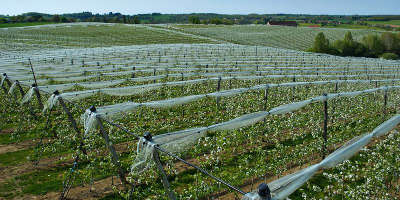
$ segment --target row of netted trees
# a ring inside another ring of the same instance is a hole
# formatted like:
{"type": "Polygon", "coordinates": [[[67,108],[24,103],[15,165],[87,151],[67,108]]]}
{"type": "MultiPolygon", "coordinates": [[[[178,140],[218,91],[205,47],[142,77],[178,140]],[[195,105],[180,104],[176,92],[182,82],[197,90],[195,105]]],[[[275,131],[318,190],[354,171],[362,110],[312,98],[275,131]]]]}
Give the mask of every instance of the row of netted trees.
{"type": "Polygon", "coordinates": [[[319,53],[325,53],[335,55],[343,56],[366,57],[372,57],[374,58],[381,57],[385,59],[390,59],[395,60],[399,58],[400,52],[400,34],[396,34],[389,32],[385,32],[380,35],[372,34],[364,36],[360,42],[354,40],[350,31],[348,31],[343,40],[338,40],[331,44],[328,38],[325,37],[324,33],[319,33],[316,37],[312,48],[308,49],[308,51],[319,53]]]}

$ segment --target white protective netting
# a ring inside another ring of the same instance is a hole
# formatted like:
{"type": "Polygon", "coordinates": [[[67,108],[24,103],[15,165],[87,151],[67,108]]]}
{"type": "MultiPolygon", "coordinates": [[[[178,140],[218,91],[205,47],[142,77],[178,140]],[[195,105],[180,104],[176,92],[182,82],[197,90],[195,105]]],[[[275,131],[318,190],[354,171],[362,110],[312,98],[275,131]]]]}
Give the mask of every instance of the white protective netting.
{"type": "Polygon", "coordinates": [[[0,78],[1,76],[0,87],[3,87],[5,81],[7,77],[3,74],[1,74],[0,78]]]}
{"type": "MultiPolygon", "coordinates": [[[[145,107],[160,108],[167,108],[179,105],[190,103],[207,97],[211,97],[215,98],[232,96],[240,94],[247,92],[251,90],[257,90],[276,87],[282,87],[298,85],[323,84],[341,82],[347,82],[344,80],[335,80],[333,81],[302,82],[298,82],[287,84],[286,83],[280,84],[266,84],[253,86],[249,88],[240,88],[228,90],[206,94],[198,95],[194,95],[182,97],[173,98],[165,100],[155,101],[142,103],[128,102],[117,104],[101,107],[99,107],[97,113],[106,118],[114,120],[119,118],[123,116],[124,114],[132,112],[143,106],[145,107]]],[[[329,99],[333,98],[349,96],[354,96],[366,93],[369,93],[380,90],[385,89],[385,87],[380,87],[382,88],[378,88],[361,91],[351,92],[346,92],[334,94],[328,94],[327,97],[321,96],[310,99],[300,102],[296,102],[292,104],[283,105],[275,108],[270,111],[270,114],[281,114],[294,111],[313,102],[317,101],[321,101],[325,98],[329,99]]],[[[387,88],[395,88],[398,86],[390,86],[387,88]]],[[[353,81],[360,81],[358,80],[350,80],[353,81]]]]}
{"type": "Polygon", "coordinates": [[[22,99],[21,102],[21,104],[24,104],[29,102],[32,98],[35,92],[35,89],[38,89],[35,87],[31,87],[29,90],[22,99]]]}
{"type": "Polygon", "coordinates": [[[13,82],[8,92],[8,94],[13,95],[15,95],[17,86],[17,82],[13,82]]]}
{"type": "MultiPolygon", "coordinates": [[[[51,109],[58,104],[58,101],[60,97],[67,100],[68,101],[75,101],[89,97],[96,94],[99,91],[97,90],[92,90],[88,91],[81,91],[64,93],[57,95],[52,94],[44,105],[43,113],[44,112],[46,112],[51,109]]],[[[26,94],[25,96],[27,96],[26,94]]],[[[28,99],[27,101],[29,101],[28,99]]]]}
{"type": "MultiPolygon", "coordinates": [[[[364,94],[368,92],[372,92],[380,90],[385,90],[390,87],[380,87],[382,88],[371,89],[360,91],[340,93],[333,94],[329,94],[325,96],[320,96],[309,99],[303,101],[287,104],[280,106],[274,108],[269,111],[263,111],[247,114],[231,120],[229,121],[216,124],[206,127],[193,128],[175,132],[162,134],[155,137],[162,138],[162,140],[154,140],[151,142],[157,145],[165,146],[166,150],[175,152],[177,151],[182,152],[196,142],[199,138],[203,137],[204,133],[208,131],[222,131],[238,129],[247,126],[252,125],[262,120],[270,115],[278,115],[293,112],[302,108],[305,106],[315,102],[319,102],[326,101],[331,99],[338,98],[346,96],[352,96],[364,94]],[[168,145],[166,145],[165,141],[168,141],[168,145]],[[173,139],[175,138],[183,138],[181,139],[173,139]]],[[[148,152],[143,149],[139,151],[138,159],[145,157],[139,153],[148,152]]],[[[83,121],[91,121],[90,116],[83,116],[88,118],[83,118],[83,121]]],[[[92,131],[91,130],[88,126],[88,131],[92,131]]],[[[397,86],[389,86],[392,87],[399,87],[397,86]]],[[[93,129],[93,126],[89,127],[93,129]]]]}
{"type": "MultiPolygon", "coordinates": [[[[350,158],[368,144],[369,144],[372,139],[382,136],[388,133],[396,127],[400,122],[400,115],[395,115],[390,119],[383,123],[377,127],[370,133],[364,134],[356,137],[352,139],[345,144],[341,147],[332,153],[319,163],[311,166],[289,175],[283,177],[268,184],[269,188],[270,188],[273,199],[279,200],[287,198],[287,197],[299,188],[305,183],[319,170],[324,169],[332,168],[336,166],[346,160],[350,158]]],[[[254,191],[245,195],[242,199],[247,200],[261,200],[256,191],[254,191]]]]}

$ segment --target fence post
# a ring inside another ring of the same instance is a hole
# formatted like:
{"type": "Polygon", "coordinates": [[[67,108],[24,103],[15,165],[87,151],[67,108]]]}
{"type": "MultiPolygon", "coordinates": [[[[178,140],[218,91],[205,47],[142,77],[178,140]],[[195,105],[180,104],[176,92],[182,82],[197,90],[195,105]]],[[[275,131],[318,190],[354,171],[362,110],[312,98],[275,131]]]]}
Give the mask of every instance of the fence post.
{"type": "Polygon", "coordinates": [[[323,105],[324,103],[324,116],[323,133],[323,140],[324,138],[323,147],[323,157],[324,159],[327,153],[327,132],[328,116],[328,107],[327,98],[327,94],[325,94],[327,93],[323,94],[324,98],[323,105]]]}

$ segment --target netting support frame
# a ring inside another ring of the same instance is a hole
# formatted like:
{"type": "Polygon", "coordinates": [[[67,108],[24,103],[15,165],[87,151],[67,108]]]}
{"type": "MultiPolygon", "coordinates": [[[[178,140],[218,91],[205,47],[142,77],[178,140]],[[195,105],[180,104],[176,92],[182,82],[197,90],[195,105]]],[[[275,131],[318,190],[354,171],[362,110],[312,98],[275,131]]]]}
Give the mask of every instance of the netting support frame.
{"type": "Polygon", "coordinates": [[[106,145],[110,152],[111,153],[112,159],[113,164],[117,166],[118,170],[119,177],[121,181],[124,185],[129,185],[125,175],[126,174],[125,170],[123,170],[121,165],[116,151],[114,147],[111,143],[108,135],[104,129],[104,127],[99,118],[97,118],[101,135],[105,141],[106,145]]]}
{"type": "MultiPolygon", "coordinates": [[[[4,85],[3,83],[1,86],[3,90],[6,95],[8,94],[8,92],[5,86],[4,85]]],[[[4,73],[3,74],[4,81],[7,80],[8,80],[7,75],[8,74],[4,73]]]]}
{"type": "Polygon", "coordinates": [[[266,183],[261,183],[258,187],[257,192],[250,192],[246,194],[242,197],[242,200],[272,200],[271,191],[269,187],[266,183]]]}
{"type": "Polygon", "coordinates": [[[33,84],[32,86],[35,93],[35,95],[39,104],[40,109],[43,110],[44,107],[42,102],[41,97],[39,90],[40,89],[38,89],[36,84],[33,84]]]}
{"type": "Polygon", "coordinates": [[[176,196],[173,190],[172,189],[167,177],[166,173],[161,162],[160,157],[159,159],[159,154],[157,150],[158,149],[154,149],[153,153],[153,157],[156,164],[158,170],[162,177],[162,182],[165,190],[168,195],[169,199],[174,200],[176,200],[176,196]]]}
{"type": "MultiPolygon", "coordinates": [[[[106,145],[109,150],[111,154],[113,164],[118,167],[118,174],[121,181],[124,186],[130,186],[131,188],[131,193],[134,189],[134,185],[127,181],[126,176],[127,172],[123,169],[119,160],[118,155],[114,147],[109,138],[109,136],[105,130],[100,117],[96,116],[96,120],[97,120],[101,136],[102,136],[105,141],[106,145]]],[[[96,109],[93,105],[90,109],[90,111],[95,113],[96,111],[96,109]]],[[[128,198],[131,199],[131,196],[128,198]]]]}

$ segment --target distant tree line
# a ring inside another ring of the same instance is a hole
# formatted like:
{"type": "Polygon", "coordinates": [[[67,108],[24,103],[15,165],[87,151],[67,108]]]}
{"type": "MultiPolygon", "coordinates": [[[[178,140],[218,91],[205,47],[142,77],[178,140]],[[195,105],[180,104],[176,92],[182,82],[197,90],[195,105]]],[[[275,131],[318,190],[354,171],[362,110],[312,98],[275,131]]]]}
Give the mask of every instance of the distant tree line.
{"type": "Polygon", "coordinates": [[[0,17],[0,23],[5,23],[40,22],[49,22],[60,23],[81,22],[93,22],[116,23],[140,24],[140,20],[137,16],[123,15],[120,13],[112,13],[112,12],[105,14],[95,14],[95,15],[90,12],[84,12],[80,13],[67,14],[57,15],[53,15],[38,13],[26,13],[21,15],[13,16],[4,16],[0,17]]]}
{"type": "Polygon", "coordinates": [[[370,21],[379,20],[384,21],[400,19],[400,16],[360,16],[356,15],[352,16],[328,15],[315,15],[293,14],[259,14],[237,15],[233,15],[209,13],[177,14],[167,14],[155,13],[131,15],[126,15],[119,13],[115,13],[111,12],[102,14],[94,14],[90,12],[75,13],[55,15],[41,13],[32,12],[14,16],[8,16],[0,15],[0,23],[38,22],[61,22],[65,23],[70,22],[95,22],[118,23],[123,23],[136,24],[140,23],[149,24],[172,23],[212,24],[224,24],[228,25],[233,24],[267,24],[268,21],[294,21],[307,23],[311,23],[334,26],[340,24],[347,24],[362,23],[365,21],[370,21]]]}
{"type": "Polygon", "coordinates": [[[341,56],[365,57],[380,58],[395,60],[400,58],[400,33],[396,34],[391,32],[385,32],[380,35],[374,34],[367,35],[362,38],[361,43],[354,40],[350,31],[345,34],[344,39],[335,41],[332,45],[329,40],[329,39],[325,37],[324,33],[320,32],[316,37],[312,48],[308,49],[309,52],[323,53],[341,56]]]}
{"type": "Polygon", "coordinates": [[[235,21],[231,19],[223,18],[224,19],[216,18],[207,19],[199,20],[201,19],[197,16],[189,16],[189,22],[193,24],[213,24],[218,25],[222,24],[227,25],[231,25],[235,24],[235,21]]]}

